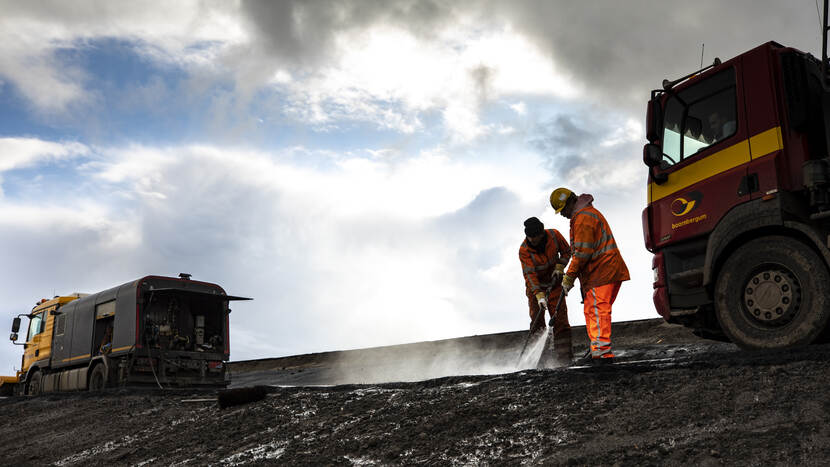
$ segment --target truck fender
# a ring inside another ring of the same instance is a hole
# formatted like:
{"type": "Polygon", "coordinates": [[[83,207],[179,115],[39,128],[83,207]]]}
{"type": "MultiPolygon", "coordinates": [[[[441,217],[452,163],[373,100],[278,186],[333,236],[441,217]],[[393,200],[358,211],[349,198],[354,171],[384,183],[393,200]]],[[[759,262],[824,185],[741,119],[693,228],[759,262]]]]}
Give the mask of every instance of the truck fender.
{"type": "Polygon", "coordinates": [[[84,389],[93,390],[92,385],[93,385],[92,378],[95,373],[95,370],[99,365],[103,367],[104,371],[103,387],[106,387],[110,378],[110,360],[107,356],[104,355],[93,358],[87,366],[84,384],[84,389]]]}
{"type": "Polygon", "coordinates": [[[99,363],[104,365],[108,375],[110,372],[110,360],[107,356],[101,355],[99,356],[93,357],[88,365],[87,371],[87,375],[91,374],[92,369],[99,363]]]}
{"type": "Polygon", "coordinates": [[[713,230],[708,239],[703,271],[703,287],[709,286],[715,279],[716,267],[725,249],[736,239],[750,232],[770,227],[783,227],[783,220],[781,214],[781,198],[777,197],[771,201],[753,200],[736,206],[724,215],[713,230]]]}
{"type": "Polygon", "coordinates": [[[722,256],[736,239],[745,236],[758,237],[757,232],[765,230],[770,234],[787,235],[797,237],[818,251],[826,264],[830,264],[830,250],[816,230],[807,224],[794,221],[784,221],[782,215],[782,205],[788,205],[785,192],[780,196],[768,201],[754,200],[735,207],[724,216],[709,236],[703,270],[703,287],[710,286],[717,278],[717,267],[723,260],[722,256]]]}
{"type": "Polygon", "coordinates": [[[809,240],[809,244],[814,247],[821,256],[825,264],[826,265],[830,265],[830,248],[828,248],[830,241],[830,235],[825,239],[823,239],[817,230],[804,223],[790,221],[785,221],[784,226],[791,230],[799,231],[805,237],[809,240]]]}
{"type": "Polygon", "coordinates": [[[42,371],[38,364],[33,364],[28,370],[25,376],[25,378],[20,382],[24,383],[28,383],[29,382],[32,375],[36,372],[42,371]]]}

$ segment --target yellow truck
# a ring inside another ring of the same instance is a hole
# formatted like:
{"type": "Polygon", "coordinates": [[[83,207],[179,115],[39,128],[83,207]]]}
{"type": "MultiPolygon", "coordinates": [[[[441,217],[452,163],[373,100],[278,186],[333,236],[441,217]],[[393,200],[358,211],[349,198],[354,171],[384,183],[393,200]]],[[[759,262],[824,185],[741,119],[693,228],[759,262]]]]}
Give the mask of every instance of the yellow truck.
{"type": "Polygon", "coordinates": [[[251,299],[227,295],[220,285],[191,280],[189,274],[181,274],[177,277],[147,276],[95,294],[77,294],[40,300],[30,313],[20,315],[13,320],[10,341],[24,348],[21,367],[15,376],[0,376],[0,395],[33,395],[50,392],[89,390],[95,391],[113,387],[151,384],[166,387],[225,386],[228,382],[226,363],[229,358],[229,301],[251,299]],[[23,316],[29,320],[25,343],[17,343],[23,316]]]}

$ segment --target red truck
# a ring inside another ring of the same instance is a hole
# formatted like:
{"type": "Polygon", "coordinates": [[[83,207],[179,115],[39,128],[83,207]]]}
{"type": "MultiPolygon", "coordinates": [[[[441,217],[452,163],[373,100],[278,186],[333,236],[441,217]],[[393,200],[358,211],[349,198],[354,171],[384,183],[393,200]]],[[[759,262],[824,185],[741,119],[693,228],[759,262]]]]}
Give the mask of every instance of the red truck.
{"type": "Polygon", "coordinates": [[[809,344],[826,335],[830,311],[830,161],[828,154],[830,134],[830,89],[827,77],[827,4],[825,0],[823,59],[771,41],[724,62],[716,59],[712,65],[675,81],[664,80],[662,89],[652,91],[647,112],[647,139],[642,158],[649,169],[648,204],[642,215],[645,246],[653,255],[654,287],[653,298],[656,309],[668,322],[685,324],[710,337],[725,337],[746,349],[779,348],[809,344]]]}

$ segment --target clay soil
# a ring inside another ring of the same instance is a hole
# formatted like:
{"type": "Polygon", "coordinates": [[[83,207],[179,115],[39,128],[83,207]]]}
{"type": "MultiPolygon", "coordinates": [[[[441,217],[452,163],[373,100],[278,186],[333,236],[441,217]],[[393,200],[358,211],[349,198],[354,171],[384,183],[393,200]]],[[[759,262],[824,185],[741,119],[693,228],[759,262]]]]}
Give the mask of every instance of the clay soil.
{"type": "Polygon", "coordinates": [[[5,465],[174,465],[269,464],[308,465],[517,465],[521,464],[586,465],[822,465],[830,460],[830,429],[825,422],[830,409],[830,396],[827,389],[830,373],[830,345],[784,352],[748,353],[703,342],[695,353],[675,354],[671,359],[648,362],[631,361],[608,367],[530,370],[500,375],[446,377],[419,382],[319,387],[271,387],[265,399],[222,409],[215,403],[215,392],[111,390],[102,394],[49,395],[0,399],[0,458],[5,465]]]}

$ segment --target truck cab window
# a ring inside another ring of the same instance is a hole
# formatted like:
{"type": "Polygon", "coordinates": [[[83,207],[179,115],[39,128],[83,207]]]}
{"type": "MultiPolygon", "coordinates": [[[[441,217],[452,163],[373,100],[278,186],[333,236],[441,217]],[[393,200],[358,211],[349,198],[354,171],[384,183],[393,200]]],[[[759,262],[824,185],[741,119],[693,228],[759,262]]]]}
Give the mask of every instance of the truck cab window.
{"type": "Polygon", "coordinates": [[[684,158],[692,156],[698,151],[720,142],[733,135],[737,129],[735,113],[735,89],[733,85],[732,87],[714,94],[690,105],[687,119],[701,122],[700,129],[684,146],[684,158]]]}
{"type": "Polygon", "coordinates": [[[695,155],[699,152],[728,138],[737,132],[736,94],[734,70],[728,69],[687,88],[668,99],[664,119],[663,146],[663,161],[660,168],[665,169],[695,155]]]}
{"type": "Polygon", "coordinates": [[[682,124],[683,110],[683,106],[674,95],[667,102],[664,121],[663,144],[663,159],[660,168],[665,169],[680,161],[681,147],[681,140],[680,136],[682,124]]]}
{"type": "Polygon", "coordinates": [[[31,318],[29,327],[28,336],[27,340],[31,340],[35,336],[41,332],[42,332],[42,314],[39,314],[31,318]]]}

